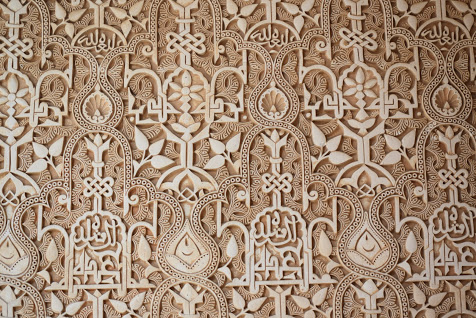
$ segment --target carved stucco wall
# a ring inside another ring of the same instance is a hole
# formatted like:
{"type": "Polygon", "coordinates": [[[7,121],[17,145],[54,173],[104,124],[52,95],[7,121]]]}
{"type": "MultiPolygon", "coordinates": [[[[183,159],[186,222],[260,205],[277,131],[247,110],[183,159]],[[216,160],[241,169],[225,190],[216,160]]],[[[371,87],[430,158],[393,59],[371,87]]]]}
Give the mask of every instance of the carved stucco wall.
{"type": "Polygon", "coordinates": [[[0,317],[182,317],[186,318],[319,317],[476,317],[476,130],[476,58],[476,0],[281,0],[91,0],[0,0],[0,317]]]}

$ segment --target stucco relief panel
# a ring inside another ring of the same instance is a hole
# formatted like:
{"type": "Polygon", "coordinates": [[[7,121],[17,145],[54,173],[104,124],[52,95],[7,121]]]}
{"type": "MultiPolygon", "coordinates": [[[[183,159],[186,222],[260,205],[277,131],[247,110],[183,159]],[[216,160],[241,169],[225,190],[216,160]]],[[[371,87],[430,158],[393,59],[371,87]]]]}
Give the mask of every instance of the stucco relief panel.
{"type": "Polygon", "coordinates": [[[82,317],[285,318],[476,317],[476,0],[0,0],[0,317],[82,317]]]}

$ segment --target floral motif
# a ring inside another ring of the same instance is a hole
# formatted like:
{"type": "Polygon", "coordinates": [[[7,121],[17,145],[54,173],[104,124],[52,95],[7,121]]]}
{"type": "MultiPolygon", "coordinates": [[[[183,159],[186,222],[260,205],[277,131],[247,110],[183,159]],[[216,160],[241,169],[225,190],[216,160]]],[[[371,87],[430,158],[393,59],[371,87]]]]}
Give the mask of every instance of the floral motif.
{"type": "Polygon", "coordinates": [[[5,104],[11,108],[18,104],[24,107],[28,107],[29,105],[27,101],[23,98],[28,94],[29,90],[28,87],[20,89],[18,80],[16,75],[12,74],[9,75],[6,87],[0,85],[0,104],[5,104]]]}
{"type": "Polygon", "coordinates": [[[462,103],[461,97],[458,91],[453,87],[449,85],[443,85],[437,89],[434,93],[432,100],[438,112],[445,116],[452,116],[456,114],[461,109],[462,103]]]}
{"type": "Polygon", "coordinates": [[[361,120],[368,118],[368,114],[364,109],[368,104],[365,100],[365,98],[376,98],[378,97],[374,90],[377,88],[377,79],[372,76],[369,72],[365,72],[362,68],[358,68],[355,73],[354,78],[350,77],[344,78],[344,82],[348,87],[343,93],[344,96],[354,96],[358,100],[356,104],[360,109],[356,116],[356,119],[361,120]]]}
{"type": "Polygon", "coordinates": [[[112,106],[110,101],[105,94],[99,92],[95,92],[86,99],[84,103],[83,110],[84,115],[93,123],[97,124],[101,124],[106,122],[110,117],[112,113],[112,106]]]}
{"type": "Polygon", "coordinates": [[[284,117],[286,113],[289,108],[289,103],[283,92],[275,88],[272,88],[265,91],[261,97],[259,106],[261,111],[267,118],[272,119],[280,119],[284,117]]]}
{"type": "MultiPolygon", "coordinates": [[[[8,116],[4,123],[4,127],[0,127],[0,134],[7,136],[7,143],[11,144],[15,143],[16,139],[23,131],[25,127],[20,127],[16,117],[24,108],[29,107],[29,103],[25,99],[29,92],[29,87],[20,88],[20,82],[18,79],[16,74],[10,73],[6,73],[6,85],[0,87],[0,105],[6,105],[7,107],[6,112],[8,116]]],[[[0,117],[6,117],[3,113],[0,117]]]]}
{"type": "Polygon", "coordinates": [[[184,104],[180,107],[184,112],[188,112],[191,107],[189,102],[194,101],[199,102],[199,103],[204,101],[203,97],[199,94],[205,87],[201,84],[193,84],[194,81],[189,71],[185,69],[182,74],[181,80],[180,84],[175,82],[170,82],[169,85],[174,91],[167,99],[172,102],[179,101],[184,104]]]}

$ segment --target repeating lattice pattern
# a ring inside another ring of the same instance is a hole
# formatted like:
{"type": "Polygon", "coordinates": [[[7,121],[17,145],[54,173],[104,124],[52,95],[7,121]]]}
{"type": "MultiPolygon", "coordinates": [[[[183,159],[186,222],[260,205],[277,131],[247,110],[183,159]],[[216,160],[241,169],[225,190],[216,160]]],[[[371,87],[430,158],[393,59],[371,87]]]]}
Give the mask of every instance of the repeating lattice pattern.
{"type": "Polygon", "coordinates": [[[324,318],[476,317],[476,0],[0,0],[0,317],[243,318],[324,318]]]}

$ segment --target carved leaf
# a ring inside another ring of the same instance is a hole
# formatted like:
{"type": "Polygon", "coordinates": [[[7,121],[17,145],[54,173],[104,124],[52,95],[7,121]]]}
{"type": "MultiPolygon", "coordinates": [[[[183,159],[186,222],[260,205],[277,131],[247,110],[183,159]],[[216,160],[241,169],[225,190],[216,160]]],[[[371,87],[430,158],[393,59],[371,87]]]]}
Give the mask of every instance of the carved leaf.
{"type": "Polygon", "coordinates": [[[464,13],[470,10],[469,6],[464,2],[460,1],[452,1],[452,3],[456,9],[462,13],[464,13]]]}
{"type": "Polygon", "coordinates": [[[232,298],[233,302],[233,306],[238,309],[241,310],[243,310],[244,309],[246,304],[244,299],[234,288],[233,290],[233,296],[232,298]]]}
{"type": "Polygon", "coordinates": [[[217,155],[213,157],[212,157],[205,166],[204,169],[210,170],[211,169],[216,169],[224,165],[225,163],[225,158],[221,155],[217,155]]]}
{"type": "Polygon", "coordinates": [[[171,159],[167,157],[161,155],[157,155],[152,157],[151,162],[152,166],[157,169],[161,169],[166,167],[174,163],[175,162],[171,159]]]}
{"type": "Polygon", "coordinates": [[[67,13],[63,7],[62,7],[58,1],[56,1],[55,4],[55,14],[58,19],[62,20],[66,18],[67,13]]]}
{"type": "Polygon", "coordinates": [[[154,156],[155,155],[159,154],[163,147],[165,140],[163,139],[160,140],[152,144],[149,149],[149,153],[154,156]]]}
{"type": "Polygon", "coordinates": [[[80,310],[84,303],[84,301],[78,301],[80,302],[75,302],[68,305],[65,310],[65,313],[69,315],[74,315],[80,310]]]}
{"type": "Polygon", "coordinates": [[[434,309],[430,309],[428,308],[426,309],[425,310],[425,318],[436,318],[436,313],[434,309]]]}
{"type": "Polygon", "coordinates": [[[420,305],[424,305],[426,301],[426,297],[424,293],[421,291],[422,290],[415,285],[417,284],[412,284],[413,286],[413,296],[416,303],[420,305]]]}
{"type": "Polygon", "coordinates": [[[408,236],[407,237],[406,241],[405,248],[410,254],[414,253],[417,249],[417,243],[416,238],[413,231],[410,231],[408,236]]]}
{"type": "Polygon", "coordinates": [[[228,243],[226,252],[228,257],[231,258],[235,257],[238,253],[238,246],[235,238],[232,234],[228,243]]]}
{"type": "Polygon", "coordinates": [[[400,140],[397,138],[393,136],[386,134],[384,136],[387,144],[392,150],[396,150],[400,148],[402,144],[400,140]]]}
{"type": "Polygon", "coordinates": [[[48,165],[45,159],[38,159],[28,168],[27,173],[35,173],[40,172],[47,169],[47,165],[48,165]]]}
{"type": "Polygon", "coordinates": [[[404,136],[401,143],[404,148],[411,148],[414,146],[415,142],[416,134],[416,130],[413,130],[404,136]]]}
{"type": "Polygon", "coordinates": [[[147,150],[149,146],[149,142],[147,138],[140,130],[136,125],[135,130],[135,139],[136,145],[139,150],[143,151],[147,150]]]}
{"type": "Polygon", "coordinates": [[[240,30],[244,33],[246,33],[247,25],[247,23],[245,19],[243,18],[239,18],[237,21],[237,25],[240,30]]]}
{"type": "Polygon", "coordinates": [[[242,134],[238,134],[232,138],[227,142],[226,146],[226,150],[230,152],[234,152],[238,151],[240,145],[241,135],[242,134]]]}
{"type": "Polygon", "coordinates": [[[396,5],[397,5],[397,9],[401,12],[406,12],[406,11],[408,8],[408,3],[404,0],[397,0],[396,5]]]}
{"type": "Polygon", "coordinates": [[[312,9],[314,5],[314,1],[316,0],[305,0],[301,5],[301,9],[303,12],[307,12],[311,9],[312,9]]]}
{"type": "Polygon", "coordinates": [[[474,25],[475,19],[472,13],[469,13],[464,16],[463,21],[468,30],[472,30],[471,29],[474,25]]]}
{"type": "Polygon", "coordinates": [[[297,5],[285,2],[282,2],[283,7],[291,14],[293,15],[298,13],[299,11],[299,7],[297,5]]]}
{"type": "Polygon", "coordinates": [[[143,7],[144,1],[142,0],[133,5],[129,10],[130,15],[134,17],[136,17],[141,11],[143,7]]]}
{"type": "Polygon", "coordinates": [[[233,15],[237,13],[238,11],[238,6],[232,1],[234,0],[227,0],[226,3],[226,8],[228,12],[229,13],[233,15]]]}
{"type": "Polygon", "coordinates": [[[124,9],[116,7],[110,7],[110,9],[115,16],[119,19],[121,20],[127,17],[127,11],[124,10],[124,9]]]}
{"type": "Polygon", "coordinates": [[[400,267],[404,270],[410,275],[412,275],[412,272],[411,267],[407,261],[405,261],[398,264],[399,268],[400,267]]]}
{"type": "Polygon", "coordinates": [[[127,312],[128,310],[127,304],[125,302],[116,300],[115,299],[111,299],[109,300],[113,308],[118,312],[122,314],[123,313],[127,312]]]}
{"type": "Polygon", "coordinates": [[[401,160],[401,153],[397,151],[391,151],[385,156],[381,163],[381,165],[388,165],[395,164],[401,160]]]}
{"type": "Polygon", "coordinates": [[[409,26],[413,29],[416,30],[417,28],[417,18],[414,16],[409,16],[407,21],[408,21],[409,26]]]}
{"type": "Polygon", "coordinates": [[[59,254],[58,255],[58,250],[54,240],[52,239],[50,242],[50,243],[47,248],[45,256],[46,260],[51,263],[57,259],[59,254]]]}
{"type": "Polygon", "coordinates": [[[300,296],[292,295],[292,297],[294,301],[300,308],[305,309],[309,308],[311,305],[311,304],[308,298],[300,296]]]}
{"type": "Polygon", "coordinates": [[[418,3],[413,4],[410,8],[410,11],[414,14],[419,14],[424,8],[427,4],[427,1],[423,1],[418,3]]]}
{"type": "Polygon", "coordinates": [[[445,297],[447,293],[446,292],[443,292],[436,294],[429,297],[428,302],[429,305],[433,307],[435,307],[439,305],[443,300],[445,297]]]}
{"type": "Polygon", "coordinates": [[[328,257],[332,254],[332,244],[329,238],[324,231],[321,231],[319,239],[319,253],[325,257],[329,258],[328,257]]]}
{"type": "Polygon", "coordinates": [[[312,156],[311,159],[312,169],[314,172],[315,167],[318,165],[319,161],[316,157],[312,156]]]}
{"type": "Polygon", "coordinates": [[[254,312],[255,312],[260,309],[264,302],[266,301],[267,297],[262,297],[260,298],[254,299],[249,302],[247,307],[249,311],[254,312]]]}
{"type": "Polygon", "coordinates": [[[147,240],[144,235],[141,235],[138,246],[138,255],[140,259],[147,262],[151,257],[152,256],[152,252],[149,244],[147,240]]]}
{"type": "Polygon", "coordinates": [[[300,32],[304,25],[304,18],[300,15],[299,15],[295,17],[293,23],[294,21],[294,25],[297,31],[300,32]]]}
{"type": "Polygon", "coordinates": [[[126,36],[130,33],[130,32],[132,28],[132,24],[130,20],[124,20],[121,24],[121,29],[125,37],[126,36]]]}
{"type": "Polygon", "coordinates": [[[326,148],[331,152],[336,150],[340,144],[342,137],[343,136],[337,136],[327,141],[326,146],[326,148]]]}
{"type": "Polygon", "coordinates": [[[315,318],[316,316],[315,312],[311,309],[311,310],[306,311],[304,314],[303,318],[315,318]]]}
{"type": "Polygon", "coordinates": [[[64,307],[63,304],[57,296],[53,293],[51,293],[51,308],[54,313],[58,313],[59,314],[62,312],[64,307]]]}
{"type": "Polygon", "coordinates": [[[328,289],[327,287],[320,290],[312,297],[312,301],[313,305],[317,307],[321,305],[325,301],[327,294],[328,289]]]}
{"type": "Polygon", "coordinates": [[[242,17],[247,17],[252,14],[255,9],[256,8],[258,4],[252,4],[243,7],[240,12],[242,17]]]}
{"type": "Polygon", "coordinates": [[[75,22],[79,20],[83,15],[86,11],[86,9],[81,9],[73,11],[69,14],[69,19],[71,22],[75,22]]]}
{"type": "Polygon", "coordinates": [[[142,292],[135,296],[130,302],[130,308],[135,311],[136,310],[138,310],[142,305],[144,301],[146,294],[146,292],[142,292]]]}
{"type": "Polygon", "coordinates": [[[224,143],[220,141],[210,138],[209,140],[211,149],[217,154],[223,154],[225,151],[226,147],[224,143]]]}
{"type": "Polygon", "coordinates": [[[54,157],[57,156],[59,156],[61,153],[63,148],[63,144],[64,138],[62,137],[52,144],[49,149],[49,154],[54,157]]]}
{"type": "Polygon", "coordinates": [[[337,151],[333,151],[329,156],[329,161],[332,163],[337,165],[345,162],[351,159],[352,159],[352,157],[343,152],[337,151]]]}
{"type": "Polygon", "coordinates": [[[45,280],[49,285],[51,282],[51,276],[47,270],[43,270],[39,272],[38,271],[38,276],[39,276],[45,279],[45,280]]]}
{"type": "Polygon", "coordinates": [[[229,280],[232,280],[232,275],[231,271],[228,267],[224,266],[223,266],[219,268],[218,267],[218,271],[222,272],[229,280]]]}
{"type": "Polygon", "coordinates": [[[33,142],[33,148],[36,155],[41,158],[45,158],[48,154],[48,149],[46,146],[39,144],[35,142],[33,142]]]}
{"type": "Polygon", "coordinates": [[[313,123],[312,124],[312,135],[311,135],[313,143],[317,146],[319,147],[323,147],[326,143],[326,138],[323,132],[313,123]]]}
{"type": "Polygon", "coordinates": [[[74,33],[75,29],[73,24],[71,23],[66,23],[65,26],[65,31],[68,36],[72,38],[73,36],[74,38],[74,33]]]}

